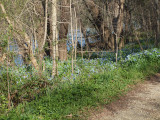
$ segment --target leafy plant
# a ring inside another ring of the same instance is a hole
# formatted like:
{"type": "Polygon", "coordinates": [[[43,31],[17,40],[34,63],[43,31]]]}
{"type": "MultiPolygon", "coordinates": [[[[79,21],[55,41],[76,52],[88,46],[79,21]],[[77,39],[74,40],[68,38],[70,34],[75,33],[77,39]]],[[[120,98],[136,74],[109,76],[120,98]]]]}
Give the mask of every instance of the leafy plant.
{"type": "Polygon", "coordinates": [[[8,101],[3,93],[2,95],[1,93],[0,98],[0,115],[6,113],[8,110],[8,106],[7,108],[8,101]]]}

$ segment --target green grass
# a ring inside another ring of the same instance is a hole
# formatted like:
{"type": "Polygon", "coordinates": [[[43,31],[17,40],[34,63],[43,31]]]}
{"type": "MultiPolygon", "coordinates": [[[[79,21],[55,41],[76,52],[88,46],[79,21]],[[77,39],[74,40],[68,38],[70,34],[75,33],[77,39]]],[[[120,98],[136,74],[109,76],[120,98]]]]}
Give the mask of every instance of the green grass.
{"type": "Polygon", "coordinates": [[[47,88],[43,94],[37,95],[33,101],[19,104],[16,108],[14,108],[8,113],[0,117],[1,120],[63,120],[72,119],[79,120],[87,118],[87,109],[89,109],[93,107],[97,107],[99,105],[108,104],[123,95],[130,89],[130,85],[133,85],[143,80],[147,77],[154,74],[160,70],[160,58],[150,58],[147,56],[142,56],[138,61],[134,62],[128,62],[121,64],[121,61],[118,65],[116,69],[114,69],[93,74],[89,77],[85,74],[73,82],[67,81],[69,82],[59,82],[58,84],[54,85],[50,88],[47,88]],[[72,115],[72,118],[68,117],[68,115],[72,115]],[[84,115],[82,112],[86,112],[84,115]]]}

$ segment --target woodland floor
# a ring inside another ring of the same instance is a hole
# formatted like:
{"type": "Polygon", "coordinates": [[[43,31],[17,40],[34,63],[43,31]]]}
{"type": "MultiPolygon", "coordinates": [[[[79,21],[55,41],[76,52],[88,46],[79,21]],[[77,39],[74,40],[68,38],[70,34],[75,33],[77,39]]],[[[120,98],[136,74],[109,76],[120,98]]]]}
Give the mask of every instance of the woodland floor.
{"type": "Polygon", "coordinates": [[[114,102],[109,105],[103,106],[103,109],[102,109],[97,112],[98,111],[91,112],[91,118],[90,116],[89,120],[160,120],[160,73],[159,73],[149,78],[148,79],[148,80],[143,83],[137,84],[139,85],[134,86],[133,90],[131,91],[126,95],[122,97],[117,101],[114,102]]]}

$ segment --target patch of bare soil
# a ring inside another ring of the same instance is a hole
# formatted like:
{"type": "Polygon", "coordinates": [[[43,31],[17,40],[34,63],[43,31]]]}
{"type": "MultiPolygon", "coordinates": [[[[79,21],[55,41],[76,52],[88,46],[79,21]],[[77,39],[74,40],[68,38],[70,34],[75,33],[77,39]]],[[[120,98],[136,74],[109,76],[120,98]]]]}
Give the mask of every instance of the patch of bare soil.
{"type": "Polygon", "coordinates": [[[108,105],[104,106],[105,107],[101,110],[92,112],[90,117],[89,120],[160,120],[160,73],[158,74],[157,74],[148,79],[146,82],[139,84],[134,87],[132,91],[131,91],[126,95],[122,97],[118,100],[108,105]]]}

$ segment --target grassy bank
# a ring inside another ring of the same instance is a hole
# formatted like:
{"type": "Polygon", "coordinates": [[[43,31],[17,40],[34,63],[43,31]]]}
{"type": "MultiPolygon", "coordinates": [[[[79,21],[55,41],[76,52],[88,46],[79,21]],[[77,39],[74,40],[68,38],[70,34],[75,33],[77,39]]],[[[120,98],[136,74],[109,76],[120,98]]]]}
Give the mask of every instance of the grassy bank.
{"type": "MultiPolygon", "coordinates": [[[[44,120],[63,119],[61,120],[70,119],[82,119],[87,117],[81,112],[85,112],[88,108],[99,106],[97,105],[107,104],[118,98],[120,96],[127,92],[130,88],[129,86],[137,83],[138,82],[142,81],[147,77],[154,74],[160,70],[160,49],[152,49],[150,50],[144,50],[146,51],[126,55],[123,53],[119,58],[118,64],[111,62],[107,58],[91,60],[90,61],[86,60],[79,60],[77,63],[77,67],[76,74],[72,75],[68,75],[65,70],[66,70],[65,65],[69,67],[69,64],[63,63],[63,70],[62,74],[66,74],[65,79],[63,75],[56,79],[50,80],[52,86],[44,89],[42,93],[37,94],[39,95],[34,96],[34,100],[29,102],[24,102],[20,104],[15,108],[14,108],[8,112],[1,115],[0,119],[3,120],[44,120]]],[[[36,81],[36,78],[32,79],[36,81]]]]}

